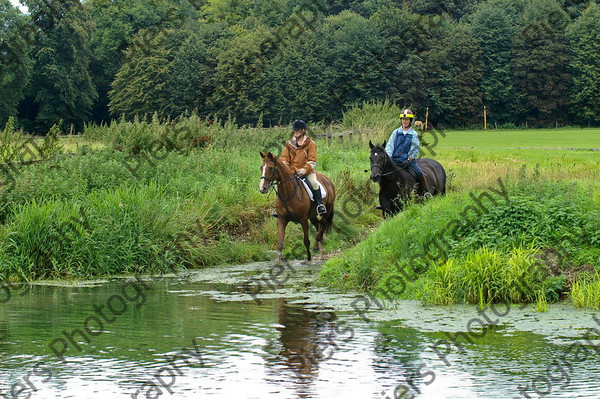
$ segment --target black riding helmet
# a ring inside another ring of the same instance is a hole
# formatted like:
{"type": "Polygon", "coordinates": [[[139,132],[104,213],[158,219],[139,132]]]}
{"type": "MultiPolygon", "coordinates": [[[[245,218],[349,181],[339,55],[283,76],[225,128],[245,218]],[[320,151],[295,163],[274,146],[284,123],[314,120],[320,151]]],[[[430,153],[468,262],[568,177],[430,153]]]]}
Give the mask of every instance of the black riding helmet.
{"type": "Polygon", "coordinates": [[[292,125],[292,129],[294,130],[301,129],[307,130],[307,126],[305,122],[301,120],[295,120],[292,125]]]}

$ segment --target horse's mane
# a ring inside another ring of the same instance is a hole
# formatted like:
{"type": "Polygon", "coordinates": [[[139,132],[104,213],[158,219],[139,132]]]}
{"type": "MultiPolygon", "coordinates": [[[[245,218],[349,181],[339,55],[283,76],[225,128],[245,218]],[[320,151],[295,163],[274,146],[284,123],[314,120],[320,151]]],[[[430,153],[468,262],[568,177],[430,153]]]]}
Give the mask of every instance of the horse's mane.
{"type": "Polygon", "coordinates": [[[275,162],[280,171],[280,175],[282,171],[283,172],[284,172],[291,175],[291,172],[289,166],[280,159],[281,158],[274,155],[273,154],[273,159],[275,162]]]}

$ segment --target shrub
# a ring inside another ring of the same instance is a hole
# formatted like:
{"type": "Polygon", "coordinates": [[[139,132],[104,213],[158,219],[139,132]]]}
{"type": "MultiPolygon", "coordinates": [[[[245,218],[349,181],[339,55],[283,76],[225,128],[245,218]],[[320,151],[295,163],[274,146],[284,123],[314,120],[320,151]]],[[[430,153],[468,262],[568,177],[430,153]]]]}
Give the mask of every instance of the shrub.
{"type": "Polygon", "coordinates": [[[509,302],[516,303],[532,301],[536,297],[536,293],[543,287],[544,278],[542,268],[535,257],[536,250],[532,249],[515,248],[507,254],[484,247],[468,255],[463,259],[452,258],[445,262],[432,266],[427,274],[428,278],[424,285],[421,298],[425,303],[444,304],[459,302],[478,303],[481,307],[494,302],[509,302]]]}
{"type": "Polygon", "coordinates": [[[573,284],[570,291],[569,296],[575,307],[586,307],[598,310],[600,310],[600,276],[597,271],[593,277],[589,275],[585,275],[573,284]]]}

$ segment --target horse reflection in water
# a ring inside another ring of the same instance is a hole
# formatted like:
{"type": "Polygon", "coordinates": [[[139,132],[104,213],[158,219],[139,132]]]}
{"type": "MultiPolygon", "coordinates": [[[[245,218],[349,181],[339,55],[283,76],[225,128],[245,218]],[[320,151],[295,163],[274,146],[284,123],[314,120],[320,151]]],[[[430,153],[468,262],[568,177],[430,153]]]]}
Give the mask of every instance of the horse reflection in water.
{"type": "Polygon", "coordinates": [[[276,359],[266,362],[271,365],[270,370],[274,378],[281,379],[281,369],[276,366],[283,364],[287,370],[291,370],[297,377],[298,397],[305,397],[311,390],[310,386],[317,377],[320,363],[333,357],[342,342],[352,339],[354,334],[350,327],[342,328],[343,323],[336,323],[337,317],[333,311],[318,312],[305,310],[301,305],[289,304],[286,299],[280,298],[279,303],[278,325],[279,339],[270,343],[265,351],[276,355],[276,359]]]}

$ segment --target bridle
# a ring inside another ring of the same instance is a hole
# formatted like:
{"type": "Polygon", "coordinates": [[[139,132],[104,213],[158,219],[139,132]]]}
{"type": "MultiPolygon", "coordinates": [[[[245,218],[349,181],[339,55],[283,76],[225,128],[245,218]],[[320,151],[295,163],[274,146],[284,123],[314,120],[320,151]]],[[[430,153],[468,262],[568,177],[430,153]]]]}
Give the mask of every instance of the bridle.
{"type": "Polygon", "coordinates": [[[382,177],[398,172],[399,169],[393,169],[392,171],[385,173],[384,172],[385,168],[386,168],[388,156],[384,154],[384,160],[383,167],[379,165],[375,164],[372,164],[371,167],[371,174],[373,174],[373,169],[374,167],[378,167],[380,169],[381,173],[380,177],[382,177]]]}
{"type": "MultiPolygon", "coordinates": [[[[269,190],[272,186],[277,196],[284,204],[297,194],[299,185],[298,180],[300,179],[296,175],[292,175],[290,178],[283,180],[279,181],[277,178],[271,179],[265,176],[261,176],[261,180],[263,179],[269,182],[269,190]],[[279,194],[279,190],[275,187],[281,184],[289,181],[294,179],[294,190],[292,194],[285,199],[279,194]]],[[[272,162],[275,166],[278,176],[280,173],[275,160],[266,160],[272,162]]]]}

